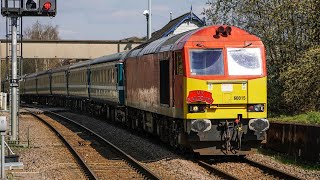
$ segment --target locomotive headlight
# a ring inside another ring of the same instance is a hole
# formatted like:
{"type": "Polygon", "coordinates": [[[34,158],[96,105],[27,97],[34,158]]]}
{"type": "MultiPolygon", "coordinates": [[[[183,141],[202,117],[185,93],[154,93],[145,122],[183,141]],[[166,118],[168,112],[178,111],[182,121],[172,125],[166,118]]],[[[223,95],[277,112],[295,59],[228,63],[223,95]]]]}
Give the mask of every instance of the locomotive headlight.
{"type": "Polygon", "coordinates": [[[194,113],[205,112],[205,111],[207,107],[207,105],[205,104],[190,104],[188,110],[189,108],[189,113],[194,113]]]}
{"type": "Polygon", "coordinates": [[[195,132],[205,132],[210,130],[212,126],[211,123],[211,121],[207,119],[200,119],[198,120],[192,120],[191,123],[191,130],[195,132]]]}
{"type": "Polygon", "coordinates": [[[199,107],[198,106],[194,106],[193,105],[192,110],[195,112],[199,111],[199,107]]]}
{"type": "Polygon", "coordinates": [[[264,112],[264,105],[262,104],[256,104],[254,105],[248,105],[247,111],[250,112],[264,112]]]}

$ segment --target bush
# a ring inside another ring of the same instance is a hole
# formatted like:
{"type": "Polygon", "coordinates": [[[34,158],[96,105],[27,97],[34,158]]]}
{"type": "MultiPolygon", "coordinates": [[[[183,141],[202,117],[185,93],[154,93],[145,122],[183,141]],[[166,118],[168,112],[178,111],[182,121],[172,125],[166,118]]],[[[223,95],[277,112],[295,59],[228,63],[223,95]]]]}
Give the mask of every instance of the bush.
{"type": "Polygon", "coordinates": [[[315,111],[319,110],[320,106],[320,45],[307,51],[294,63],[289,64],[289,66],[286,71],[281,74],[281,78],[284,83],[284,90],[283,95],[284,99],[287,104],[287,107],[291,107],[290,111],[301,112],[311,111],[315,111]]]}

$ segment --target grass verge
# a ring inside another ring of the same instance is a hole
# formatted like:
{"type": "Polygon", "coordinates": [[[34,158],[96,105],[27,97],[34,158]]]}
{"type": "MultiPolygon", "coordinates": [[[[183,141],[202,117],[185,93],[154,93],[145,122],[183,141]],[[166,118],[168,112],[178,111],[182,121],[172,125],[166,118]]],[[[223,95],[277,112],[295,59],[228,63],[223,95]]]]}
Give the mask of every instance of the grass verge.
{"type": "Polygon", "coordinates": [[[318,163],[309,162],[303,161],[300,159],[282,153],[276,152],[272,150],[266,149],[259,149],[259,151],[258,152],[264,155],[272,157],[274,160],[284,164],[297,166],[303,169],[310,170],[320,170],[320,164],[318,163]]]}
{"type": "Polygon", "coordinates": [[[283,122],[298,123],[303,124],[316,125],[320,125],[320,112],[310,112],[306,113],[293,116],[286,116],[282,115],[278,117],[271,118],[267,118],[271,121],[274,122],[283,122]]]}

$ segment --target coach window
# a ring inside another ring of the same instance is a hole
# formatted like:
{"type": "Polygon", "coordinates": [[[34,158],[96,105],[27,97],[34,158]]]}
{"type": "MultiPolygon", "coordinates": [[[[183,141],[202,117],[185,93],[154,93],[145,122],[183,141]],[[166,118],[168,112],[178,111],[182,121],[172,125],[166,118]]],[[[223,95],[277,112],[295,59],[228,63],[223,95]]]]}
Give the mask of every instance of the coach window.
{"type": "Polygon", "coordinates": [[[110,73],[110,69],[108,69],[108,84],[110,84],[110,77],[111,79],[110,73]]]}
{"type": "Polygon", "coordinates": [[[87,81],[85,79],[85,73],[87,72],[83,72],[82,75],[82,82],[83,82],[87,81]]]}
{"type": "Polygon", "coordinates": [[[114,69],[111,70],[112,74],[112,83],[114,83],[114,69]]]}
{"type": "Polygon", "coordinates": [[[112,83],[115,83],[115,69],[112,69],[112,83]]]}
{"type": "Polygon", "coordinates": [[[104,73],[103,69],[100,69],[100,71],[101,81],[100,83],[101,85],[104,80],[104,73]]]}

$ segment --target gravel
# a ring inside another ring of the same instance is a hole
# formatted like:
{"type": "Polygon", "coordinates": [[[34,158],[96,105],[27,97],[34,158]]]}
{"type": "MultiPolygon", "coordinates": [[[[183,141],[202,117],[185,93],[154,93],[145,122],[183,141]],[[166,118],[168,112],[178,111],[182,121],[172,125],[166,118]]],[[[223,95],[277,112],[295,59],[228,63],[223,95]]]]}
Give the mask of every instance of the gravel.
{"type": "Polygon", "coordinates": [[[265,174],[261,169],[257,168],[245,163],[230,162],[226,162],[224,163],[218,163],[214,166],[216,166],[220,169],[222,169],[227,172],[234,175],[235,176],[240,179],[261,179],[259,180],[276,179],[273,176],[265,174]]]}
{"type": "Polygon", "coordinates": [[[11,170],[6,171],[8,179],[68,179],[84,179],[84,177],[80,171],[79,167],[66,147],[62,143],[58,137],[45,125],[38,120],[33,117],[29,115],[21,115],[19,123],[19,138],[21,143],[21,147],[12,147],[13,151],[20,156],[20,161],[23,162],[24,168],[23,170],[11,170]],[[29,140],[29,148],[28,145],[28,138],[29,140]]]}
{"type": "Polygon", "coordinates": [[[309,179],[307,180],[316,179],[320,179],[320,169],[318,170],[310,170],[304,169],[300,167],[290,164],[284,164],[277,161],[273,158],[273,157],[260,154],[251,154],[253,155],[248,155],[247,158],[270,166],[283,171],[291,174],[302,179],[309,179]]]}

